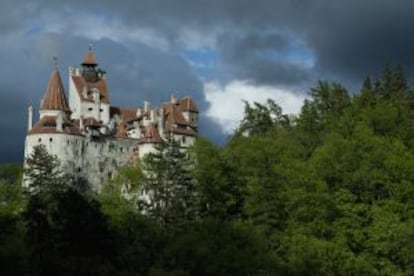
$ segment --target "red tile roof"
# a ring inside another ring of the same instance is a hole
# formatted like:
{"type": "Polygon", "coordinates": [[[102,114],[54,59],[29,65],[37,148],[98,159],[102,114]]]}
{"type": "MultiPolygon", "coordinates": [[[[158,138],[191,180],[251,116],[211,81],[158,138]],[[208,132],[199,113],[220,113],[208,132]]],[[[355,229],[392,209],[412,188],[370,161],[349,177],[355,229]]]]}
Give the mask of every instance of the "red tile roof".
{"type": "Polygon", "coordinates": [[[82,101],[86,101],[93,102],[93,98],[92,94],[87,95],[85,96],[83,92],[84,90],[89,91],[90,91],[94,88],[98,89],[100,96],[101,102],[109,104],[109,99],[107,87],[105,79],[100,79],[96,82],[87,82],[83,77],[79,76],[72,76],[72,79],[78,92],[79,96],[80,97],[82,101]]]}
{"type": "Polygon", "coordinates": [[[193,100],[189,97],[185,97],[181,99],[179,103],[180,110],[184,112],[184,111],[188,111],[192,112],[199,113],[198,107],[197,106],[193,100]]]}
{"type": "Polygon", "coordinates": [[[94,66],[98,65],[97,61],[92,51],[88,51],[88,52],[85,57],[81,65],[90,65],[94,66]]]}
{"type": "Polygon", "coordinates": [[[120,138],[128,138],[127,132],[127,128],[125,124],[122,123],[118,125],[117,130],[115,136],[115,137],[120,138]]]}
{"type": "Polygon", "coordinates": [[[68,120],[64,118],[63,123],[62,132],[57,131],[56,128],[56,116],[43,116],[42,119],[37,122],[29,132],[28,135],[39,134],[49,134],[60,133],[72,135],[79,135],[81,136],[82,134],[78,127],[77,127],[68,120]]]}
{"type": "Polygon", "coordinates": [[[162,140],[158,131],[157,127],[155,125],[151,125],[147,127],[146,127],[144,131],[144,135],[141,139],[139,143],[161,143],[162,141],[162,140]]]}
{"type": "Polygon", "coordinates": [[[170,132],[178,134],[190,135],[195,136],[196,132],[191,128],[190,124],[184,117],[181,110],[180,111],[179,105],[171,103],[166,103],[163,105],[165,117],[165,130],[166,132],[170,132]]]}
{"type": "Polygon", "coordinates": [[[41,106],[39,110],[61,110],[66,112],[70,112],[68,104],[60,75],[57,69],[54,69],[51,74],[49,80],[41,106]]]}
{"type": "Polygon", "coordinates": [[[124,122],[126,122],[132,119],[136,118],[136,114],[137,110],[136,108],[124,108],[111,106],[110,109],[110,117],[112,117],[116,114],[120,116],[120,119],[124,122]]]}
{"type": "Polygon", "coordinates": [[[170,103],[167,103],[163,105],[164,112],[166,119],[166,121],[171,123],[173,122],[176,124],[188,124],[181,111],[178,106],[178,105],[170,103]]]}
{"type": "Polygon", "coordinates": [[[195,131],[191,128],[187,128],[177,127],[178,128],[174,128],[170,129],[170,132],[177,134],[189,135],[190,136],[195,136],[197,135],[195,131]]]}

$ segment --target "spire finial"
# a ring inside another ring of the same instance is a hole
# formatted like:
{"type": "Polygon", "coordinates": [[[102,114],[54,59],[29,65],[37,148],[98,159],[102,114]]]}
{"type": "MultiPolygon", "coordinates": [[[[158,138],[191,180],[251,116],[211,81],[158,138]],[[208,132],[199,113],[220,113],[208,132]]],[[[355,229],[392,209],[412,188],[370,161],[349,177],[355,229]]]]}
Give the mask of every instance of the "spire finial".
{"type": "Polygon", "coordinates": [[[93,49],[93,45],[91,42],[88,47],[88,48],[91,53],[93,49]]]}

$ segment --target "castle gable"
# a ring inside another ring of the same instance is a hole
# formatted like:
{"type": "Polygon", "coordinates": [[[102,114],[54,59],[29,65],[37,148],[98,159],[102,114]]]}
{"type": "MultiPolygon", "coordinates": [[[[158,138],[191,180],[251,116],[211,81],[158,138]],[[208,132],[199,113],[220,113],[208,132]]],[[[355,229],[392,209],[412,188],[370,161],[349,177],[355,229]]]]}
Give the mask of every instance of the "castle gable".
{"type": "Polygon", "coordinates": [[[89,82],[85,80],[82,76],[78,76],[74,75],[72,77],[73,83],[74,83],[80,99],[84,102],[94,102],[92,91],[93,89],[97,89],[99,91],[100,97],[100,101],[103,103],[109,104],[110,100],[109,99],[108,91],[105,79],[100,79],[94,82],[89,82]]]}

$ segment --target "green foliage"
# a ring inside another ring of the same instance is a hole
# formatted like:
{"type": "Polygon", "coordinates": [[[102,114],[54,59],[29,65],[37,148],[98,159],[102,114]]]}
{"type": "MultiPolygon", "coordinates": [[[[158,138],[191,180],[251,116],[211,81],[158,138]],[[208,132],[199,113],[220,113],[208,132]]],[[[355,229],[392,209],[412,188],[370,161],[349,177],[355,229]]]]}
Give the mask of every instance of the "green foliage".
{"type": "Polygon", "coordinates": [[[139,199],[139,206],[141,210],[155,220],[161,225],[168,226],[179,226],[198,217],[198,201],[196,189],[196,183],[190,170],[192,166],[189,155],[183,151],[173,137],[169,136],[166,142],[159,144],[156,152],[150,153],[144,158],[142,166],[143,177],[140,190],[144,196],[139,199]]]}
{"type": "Polygon", "coordinates": [[[195,155],[196,165],[193,172],[198,185],[199,211],[201,217],[213,217],[222,220],[228,220],[241,219],[244,215],[243,209],[245,198],[245,184],[235,167],[226,156],[223,151],[209,141],[202,139],[198,139],[191,150],[191,154],[195,155]]]}
{"type": "Polygon", "coordinates": [[[283,114],[280,106],[276,104],[272,99],[268,99],[266,104],[261,104],[254,101],[253,107],[246,101],[243,103],[245,104],[244,117],[239,127],[236,131],[236,135],[264,135],[274,127],[282,126],[287,127],[290,123],[289,117],[285,114],[283,114]]]}
{"type": "Polygon", "coordinates": [[[27,188],[30,194],[39,194],[46,195],[49,193],[61,190],[65,187],[63,184],[65,179],[62,172],[60,168],[60,162],[57,156],[49,154],[45,146],[43,145],[38,145],[33,147],[33,151],[30,155],[26,160],[26,166],[24,170],[25,178],[28,182],[27,188]]]}

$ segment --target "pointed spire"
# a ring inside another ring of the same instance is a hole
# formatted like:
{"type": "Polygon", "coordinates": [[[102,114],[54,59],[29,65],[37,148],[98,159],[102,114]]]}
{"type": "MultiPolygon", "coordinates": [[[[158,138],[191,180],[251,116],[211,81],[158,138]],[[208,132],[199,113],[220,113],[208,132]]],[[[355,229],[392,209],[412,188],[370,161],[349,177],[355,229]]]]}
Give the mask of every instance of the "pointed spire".
{"type": "Polygon", "coordinates": [[[40,110],[61,110],[66,112],[70,111],[68,104],[60,75],[56,67],[52,72],[49,79],[48,85],[45,92],[45,95],[42,102],[40,110]]]}
{"type": "Polygon", "coordinates": [[[90,66],[94,67],[98,65],[97,61],[93,53],[92,48],[92,44],[90,44],[89,47],[88,53],[86,55],[81,65],[84,66],[90,66]]]}

